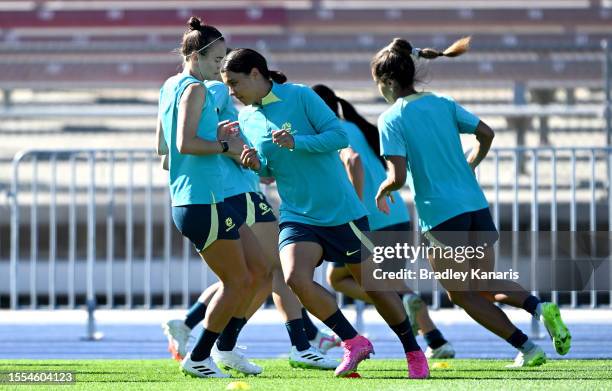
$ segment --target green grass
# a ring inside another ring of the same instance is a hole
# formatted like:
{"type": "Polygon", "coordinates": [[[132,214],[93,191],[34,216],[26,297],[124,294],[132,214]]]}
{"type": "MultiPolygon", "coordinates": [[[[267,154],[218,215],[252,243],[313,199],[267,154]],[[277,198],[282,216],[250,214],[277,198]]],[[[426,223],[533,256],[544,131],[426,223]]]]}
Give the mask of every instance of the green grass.
{"type": "MultiPolygon", "coordinates": [[[[231,381],[246,381],[252,390],[341,391],[365,390],[370,391],[388,390],[393,391],[410,389],[469,390],[481,390],[494,391],[510,389],[592,390],[612,388],[612,360],[550,360],[543,367],[514,370],[504,368],[511,360],[443,360],[450,365],[445,369],[433,369],[429,380],[406,380],[406,365],[404,360],[383,360],[373,359],[360,365],[359,372],[363,377],[359,379],[340,379],[332,377],[334,372],[292,369],[286,360],[253,360],[264,367],[264,373],[256,377],[247,377],[235,375],[236,379],[194,379],[179,372],[178,363],[170,360],[0,360],[0,372],[15,371],[74,371],[77,382],[63,389],[104,390],[224,390],[231,381]]],[[[18,390],[34,389],[39,390],[49,389],[54,386],[38,385],[20,385],[11,388],[18,390]]],[[[0,389],[6,389],[7,383],[0,384],[0,389]]],[[[430,365],[441,360],[430,360],[430,365]]]]}

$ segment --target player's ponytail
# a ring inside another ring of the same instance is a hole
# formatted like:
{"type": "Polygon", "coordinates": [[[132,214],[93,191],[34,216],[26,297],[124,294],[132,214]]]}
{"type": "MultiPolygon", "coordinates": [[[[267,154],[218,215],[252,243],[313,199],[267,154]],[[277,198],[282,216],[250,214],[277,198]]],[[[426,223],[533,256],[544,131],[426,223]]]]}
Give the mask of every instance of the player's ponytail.
{"type": "Polygon", "coordinates": [[[435,49],[428,48],[422,49],[417,49],[418,56],[423,58],[430,59],[434,59],[438,57],[456,57],[461,55],[469,50],[469,45],[472,37],[464,37],[456,41],[446,49],[441,52],[435,49]]]}
{"type": "Polygon", "coordinates": [[[279,84],[283,84],[284,83],[288,80],[285,74],[279,71],[274,70],[270,70],[269,73],[269,78],[273,81],[279,84]]]}
{"type": "Polygon", "coordinates": [[[409,87],[414,86],[415,80],[415,59],[422,58],[431,60],[441,57],[456,57],[466,52],[469,48],[471,37],[465,37],[456,41],[446,49],[442,51],[430,48],[418,48],[414,47],[407,40],[400,38],[396,38],[388,45],[377,53],[373,58],[371,64],[371,69],[372,75],[375,80],[395,80],[403,87],[409,87]]]}
{"type": "Polygon", "coordinates": [[[377,127],[372,124],[359,114],[352,104],[342,98],[338,98],[338,101],[342,109],[342,115],[344,119],[355,124],[362,132],[369,146],[386,169],[386,163],[384,159],[380,154],[380,141],[377,127]]]}
{"type": "Polygon", "coordinates": [[[370,123],[358,113],[352,104],[345,100],[336,96],[335,92],[330,88],[321,84],[319,84],[312,87],[312,88],[324,101],[336,115],[340,117],[339,110],[339,106],[342,111],[342,118],[355,124],[360,129],[366,140],[369,146],[382,163],[386,169],[386,164],[384,160],[380,155],[380,144],[378,131],[376,127],[370,123]]]}
{"type": "Polygon", "coordinates": [[[259,73],[266,79],[271,80],[279,84],[283,84],[287,81],[287,77],[282,72],[269,70],[266,59],[259,53],[253,49],[243,48],[232,50],[226,57],[221,67],[221,72],[229,72],[249,74],[253,68],[258,69],[259,73]]]}

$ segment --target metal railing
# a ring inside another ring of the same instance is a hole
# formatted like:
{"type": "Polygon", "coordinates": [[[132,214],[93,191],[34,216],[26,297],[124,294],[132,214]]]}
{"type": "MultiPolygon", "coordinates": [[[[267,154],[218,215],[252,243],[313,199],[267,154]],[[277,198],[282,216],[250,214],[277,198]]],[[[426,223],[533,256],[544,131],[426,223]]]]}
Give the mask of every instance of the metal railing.
{"type": "MultiPolygon", "coordinates": [[[[95,299],[96,293],[94,273],[102,266],[97,258],[96,248],[100,237],[96,227],[101,210],[105,227],[106,256],[103,269],[106,306],[113,307],[117,265],[116,250],[117,240],[115,230],[119,209],[117,205],[118,187],[124,187],[124,254],[122,271],[124,286],[125,305],[129,308],[133,307],[133,284],[135,260],[134,253],[135,248],[134,237],[135,194],[139,188],[144,195],[144,251],[141,269],[143,274],[149,278],[143,278],[144,307],[151,308],[152,285],[151,276],[153,239],[152,235],[153,219],[153,191],[155,182],[158,188],[165,189],[163,180],[154,180],[153,169],[155,160],[152,149],[120,149],[106,150],[80,149],[55,151],[35,150],[20,153],[14,158],[11,191],[11,250],[10,273],[10,305],[13,309],[18,307],[19,284],[20,216],[24,197],[28,197],[30,242],[29,273],[29,307],[37,308],[39,255],[40,195],[45,191],[48,215],[48,261],[46,270],[48,277],[47,291],[49,308],[56,308],[58,251],[57,228],[57,213],[62,206],[67,217],[66,264],[64,277],[68,308],[74,308],[76,304],[77,234],[78,229],[77,210],[80,205],[86,204],[86,249],[85,265],[86,299],[88,307],[95,299]],[[29,193],[24,190],[21,167],[28,160],[31,166],[29,193]],[[42,189],[39,171],[41,159],[48,163],[46,188],[42,189]],[[63,166],[62,177],[58,179],[58,163],[63,166]],[[122,177],[118,186],[117,179],[121,172],[122,177]],[[134,178],[137,170],[140,180],[134,178]],[[58,197],[64,201],[58,206],[58,197]],[[101,186],[106,187],[101,191],[97,190],[101,186]],[[83,203],[83,192],[87,197],[83,203]]],[[[163,270],[167,272],[170,268],[169,245],[169,235],[171,231],[169,197],[166,189],[163,194],[164,256],[163,270]]],[[[170,307],[170,285],[168,279],[163,279],[164,307],[170,307]]],[[[189,259],[189,246],[185,241],[183,260],[185,268],[189,259]]],[[[183,292],[183,303],[187,304],[188,294],[186,288],[183,292]]]]}
{"type": "MultiPolygon", "coordinates": [[[[11,231],[10,262],[0,262],[0,268],[9,273],[8,290],[0,285],[0,295],[8,295],[11,309],[24,308],[95,307],[97,301],[105,308],[161,307],[188,306],[193,297],[215,280],[214,274],[203,264],[188,241],[182,238],[172,225],[166,173],[160,169],[153,149],[112,149],[32,150],[18,153],[13,160],[11,189],[9,194],[11,231]]],[[[612,230],[612,147],[580,148],[493,148],[476,172],[489,200],[496,225],[506,230],[540,230],[544,224],[547,230],[612,230]]],[[[434,309],[441,305],[441,293],[436,286],[432,299],[434,309]]],[[[569,304],[573,307],[580,305],[577,292],[572,292],[569,304]]],[[[588,306],[599,306],[597,294],[592,290],[588,306]]],[[[558,300],[557,292],[548,292],[554,302],[558,300]]],[[[319,271],[316,278],[321,282],[324,274],[319,271]]]]}

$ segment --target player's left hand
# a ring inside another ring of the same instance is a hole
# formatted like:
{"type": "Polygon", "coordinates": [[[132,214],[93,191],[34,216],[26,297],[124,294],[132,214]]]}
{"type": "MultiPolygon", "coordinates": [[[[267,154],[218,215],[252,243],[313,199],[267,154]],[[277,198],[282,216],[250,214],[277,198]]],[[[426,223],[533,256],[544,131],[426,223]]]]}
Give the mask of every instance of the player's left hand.
{"type": "Polygon", "coordinates": [[[272,141],[276,144],[282,147],[290,149],[294,149],[295,143],[293,136],[286,130],[280,130],[272,132],[272,141]]]}
{"type": "Polygon", "coordinates": [[[387,200],[388,197],[393,204],[395,202],[393,196],[390,192],[383,190],[381,186],[378,191],[376,197],[375,196],[377,208],[384,213],[388,215],[390,214],[390,208],[387,200]]]}
{"type": "Polygon", "coordinates": [[[226,139],[228,144],[229,148],[227,152],[227,155],[238,160],[239,161],[242,153],[246,146],[246,145],[240,136],[231,136],[226,139]]]}
{"type": "Polygon", "coordinates": [[[239,127],[239,121],[230,122],[229,120],[225,120],[218,123],[217,130],[217,140],[227,140],[228,138],[237,136],[240,134],[239,127]]]}

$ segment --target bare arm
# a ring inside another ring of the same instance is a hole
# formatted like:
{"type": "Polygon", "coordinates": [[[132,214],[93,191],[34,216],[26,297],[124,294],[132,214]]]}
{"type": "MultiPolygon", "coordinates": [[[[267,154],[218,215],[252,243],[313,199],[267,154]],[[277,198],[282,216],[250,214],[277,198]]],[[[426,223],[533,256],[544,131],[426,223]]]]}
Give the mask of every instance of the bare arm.
{"type": "Polygon", "coordinates": [[[387,173],[387,178],[382,183],[380,187],[383,191],[389,193],[393,191],[399,190],[405,183],[407,174],[406,173],[407,168],[406,165],[406,158],[399,156],[389,156],[386,158],[388,170],[387,173]]]}
{"type": "Polygon", "coordinates": [[[169,155],[167,154],[162,156],[161,165],[162,169],[168,171],[169,171],[169,155]]]}
{"type": "Polygon", "coordinates": [[[162,156],[161,165],[162,169],[169,170],[169,152],[167,144],[164,137],[162,123],[160,117],[158,120],[156,129],[157,141],[157,148],[156,148],[158,156],[162,156]]]}
{"type": "Polygon", "coordinates": [[[160,156],[166,155],[169,153],[167,144],[166,143],[164,136],[161,118],[158,118],[156,130],[157,140],[157,154],[160,156]]]}
{"type": "Polygon", "coordinates": [[[389,212],[389,208],[385,197],[390,197],[392,202],[394,202],[391,192],[398,190],[403,186],[406,180],[406,159],[402,156],[386,156],[388,170],[386,179],[380,184],[376,198],[377,207],[382,211],[388,214],[389,212]]]}
{"type": "Polygon", "coordinates": [[[492,129],[487,125],[480,120],[474,133],[476,137],[476,141],[469,156],[468,155],[467,161],[471,168],[474,170],[486,156],[490,148],[495,135],[492,129]]]}
{"type": "MultiPolygon", "coordinates": [[[[204,86],[194,83],[186,88],[181,98],[179,105],[177,128],[177,149],[182,154],[206,155],[222,153],[222,145],[217,141],[211,141],[205,140],[197,136],[197,131],[201,116],[202,108],[206,102],[206,91],[204,86]]],[[[221,126],[228,126],[228,123],[221,126]]]]}
{"type": "Polygon", "coordinates": [[[361,159],[358,153],[354,151],[351,147],[347,147],[340,151],[340,157],[344,165],[348,175],[349,179],[353,185],[356,191],[359,198],[363,200],[364,172],[364,171],[361,159]]]}

